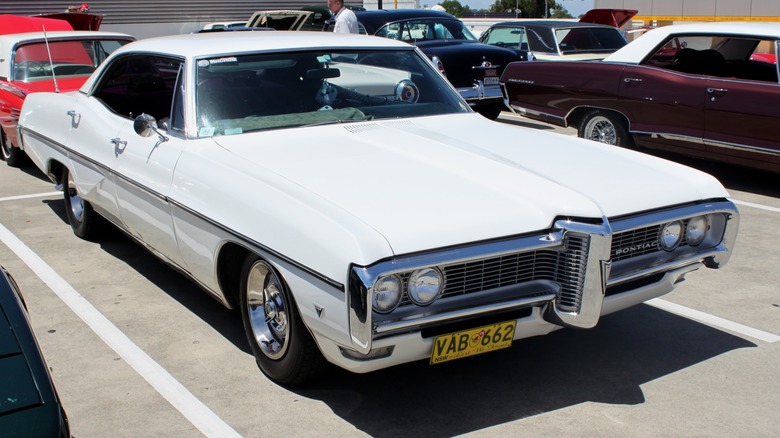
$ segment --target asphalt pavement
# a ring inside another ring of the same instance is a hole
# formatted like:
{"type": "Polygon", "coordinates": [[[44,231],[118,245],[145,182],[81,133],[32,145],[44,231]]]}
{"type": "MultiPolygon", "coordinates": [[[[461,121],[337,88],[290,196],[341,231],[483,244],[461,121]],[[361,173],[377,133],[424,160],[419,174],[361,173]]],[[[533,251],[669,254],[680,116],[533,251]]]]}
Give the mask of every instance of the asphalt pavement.
{"type": "MultiPolygon", "coordinates": [[[[24,293],[34,327],[76,437],[328,436],[479,436],[622,437],[627,436],[780,437],[780,270],[778,266],[780,195],[776,175],[668,156],[717,175],[741,210],[741,227],[733,258],[724,269],[693,272],[673,293],[605,318],[592,330],[559,330],[549,335],[518,341],[510,349],[434,366],[419,362],[360,376],[334,369],[320,382],[304,388],[286,388],[270,382],[257,368],[245,340],[238,313],[223,308],[193,284],[115,230],[92,242],[76,238],[68,225],[60,192],[34,167],[12,168],[0,163],[0,261],[13,275],[24,293]]],[[[573,136],[575,130],[556,128],[504,113],[500,121],[573,136]]]]}

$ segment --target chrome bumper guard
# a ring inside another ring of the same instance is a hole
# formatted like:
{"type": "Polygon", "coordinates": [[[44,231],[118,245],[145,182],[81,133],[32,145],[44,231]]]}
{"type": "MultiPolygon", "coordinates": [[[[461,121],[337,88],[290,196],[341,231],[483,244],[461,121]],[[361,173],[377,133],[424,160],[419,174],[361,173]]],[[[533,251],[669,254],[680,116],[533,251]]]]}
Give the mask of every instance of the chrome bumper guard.
{"type": "Polygon", "coordinates": [[[480,80],[475,80],[473,86],[469,87],[457,87],[457,90],[465,100],[470,101],[495,100],[504,101],[504,91],[500,84],[486,85],[480,80]]]}

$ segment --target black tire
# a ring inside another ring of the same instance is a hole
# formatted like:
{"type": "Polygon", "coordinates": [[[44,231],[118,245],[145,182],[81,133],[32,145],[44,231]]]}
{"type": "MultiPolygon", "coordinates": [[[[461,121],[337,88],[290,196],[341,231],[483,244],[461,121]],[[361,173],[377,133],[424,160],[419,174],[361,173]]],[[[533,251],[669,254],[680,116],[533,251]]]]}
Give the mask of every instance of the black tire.
{"type": "Polygon", "coordinates": [[[486,118],[493,120],[497,119],[501,113],[505,108],[502,103],[495,103],[497,104],[484,105],[476,107],[476,111],[486,118]]]}
{"type": "Polygon", "coordinates": [[[94,210],[89,203],[81,198],[76,187],[75,182],[67,168],[63,168],[61,183],[63,184],[63,191],[67,217],[73,231],[75,235],[83,239],[88,239],[96,237],[103,226],[102,219],[94,210]]]}
{"type": "Polygon", "coordinates": [[[281,277],[271,265],[252,253],[243,262],[240,291],[240,306],[244,329],[251,348],[261,371],[273,381],[286,385],[298,385],[312,381],[321,375],[325,368],[326,363],[313,338],[304,325],[288,287],[281,277]]]}
{"type": "Polygon", "coordinates": [[[10,141],[4,133],[0,133],[0,148],[2,151],[2,158],[8,166],[15,167],[19,167],[23,164],[26,154],[19,148],[13,146],[10,141]]]}
{"type": "Polygon", "coordinates": [[[578,130],[578,136],[582,138],[616,146],[625,147],[630,147],[634,144],[629,134],[624,120],[619,116],[609,111],[597,110],[590,110],[585,114],[580,123],[578,130]]]}

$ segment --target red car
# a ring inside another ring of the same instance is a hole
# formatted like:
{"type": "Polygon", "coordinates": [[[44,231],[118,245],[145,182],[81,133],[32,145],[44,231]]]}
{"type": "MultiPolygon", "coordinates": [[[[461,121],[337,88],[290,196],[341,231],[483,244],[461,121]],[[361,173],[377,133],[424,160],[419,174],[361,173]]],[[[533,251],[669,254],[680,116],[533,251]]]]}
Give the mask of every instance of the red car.
{"type": "Polygon", "coordinates": [[[576,127],[580,137],[620,146],[635,146],[665,150],[696,157],[776,172],[780,171],[780,87],[776,54],[780,45],[780,23],[752,23],[706,23],[677,25],[658,28],[650,31],[599,62],[530,62],[509,64],[502,76],[511,109],[527,117],[559,125],[576,127]]]}
{"type": "Polygon", "coordinates": [[[24,98],[30,93],[44,91],[68,92],[79,89],[95,68],[114,50],[134,40],[131,36],[118,33],[87,31],[73,31],[71,25],[66,21],[54,19],[0,15],[0,127],[0,145],[2,149],[2,157],[8,165],[18,166],[24,157],[22,150],[18,148],[15,130],[24,98]]]}

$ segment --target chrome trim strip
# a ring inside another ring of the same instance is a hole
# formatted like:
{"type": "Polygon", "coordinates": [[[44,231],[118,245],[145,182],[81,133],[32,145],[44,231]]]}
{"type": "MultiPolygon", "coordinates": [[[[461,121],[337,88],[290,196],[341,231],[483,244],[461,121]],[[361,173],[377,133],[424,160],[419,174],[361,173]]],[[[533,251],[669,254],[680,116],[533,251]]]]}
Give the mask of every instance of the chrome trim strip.
{"type": "Polygon", "coordinates": [[[755,146],[725,142],[707,139],[703,142],[708,146],[745,152],[764,154],[771,156],[780,156],[780,149],[773,149],[755,146]]]}
{"type": "Polygon", "coordinates": [[[121,179],[161,200],[179,208],[184,211],[212,225],[233,236],[240,242],[244,242],[245,246],[249,246],[254,247],[311,275],[319,280],[340,291],[345,293],[345,288],[344,284],[334,279],[332,279],[290,258],[285,256],[279,252],[236,231],[226,227],[167,196],[149,189],[145,186],[138,184],[121,174],[115,172],[108,167],[46,137],[27,129],[20,125],[17,131],[36,137],[50,145],[58,147],[67,153],[62,155],[73,155],[102,169],[112,175],[120,177],[121,179]]]}
{"type": "Polygon", "coordinates": [[[406,321],[393,322],[377,326],[374,332],[377,334],[384,334],[392,332],[418,329],[424,326],[484,314],[546,304],[552,302],[557,295],[553,292],[549,294],[537,297],[523,298],[505,302],[483,305],[462,310],[433,315],[425,316],[406,321]]]}

